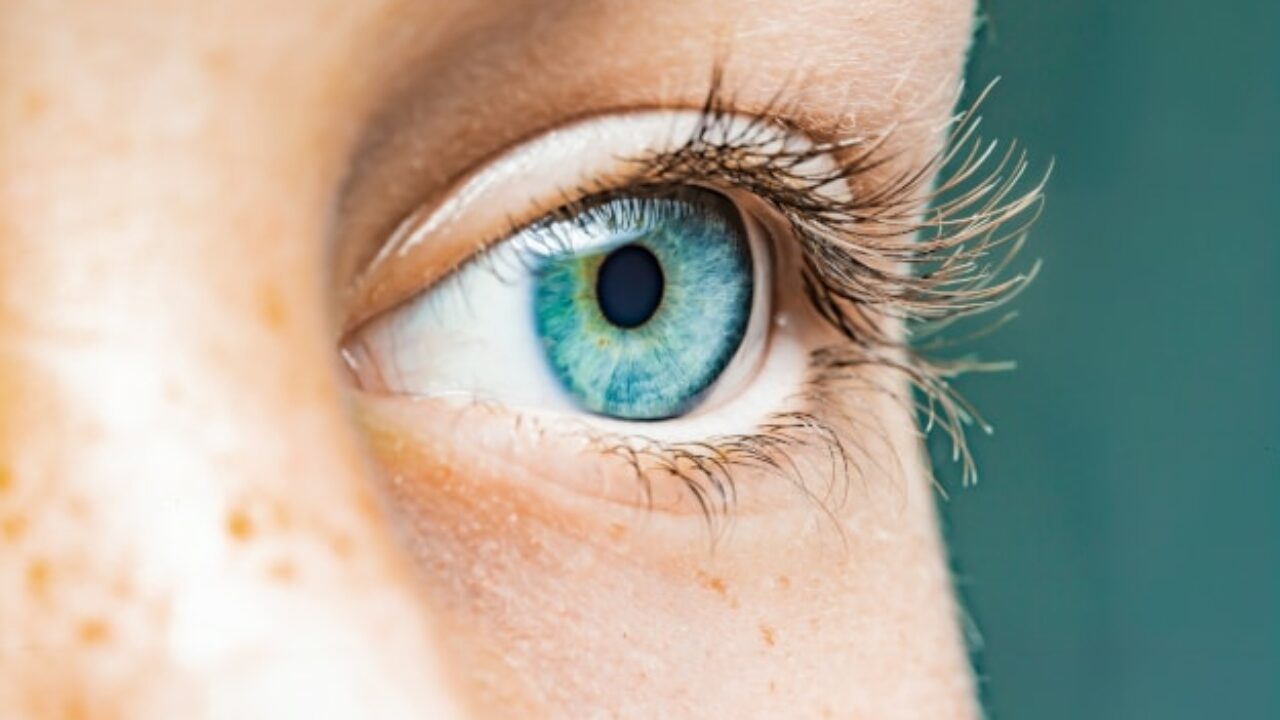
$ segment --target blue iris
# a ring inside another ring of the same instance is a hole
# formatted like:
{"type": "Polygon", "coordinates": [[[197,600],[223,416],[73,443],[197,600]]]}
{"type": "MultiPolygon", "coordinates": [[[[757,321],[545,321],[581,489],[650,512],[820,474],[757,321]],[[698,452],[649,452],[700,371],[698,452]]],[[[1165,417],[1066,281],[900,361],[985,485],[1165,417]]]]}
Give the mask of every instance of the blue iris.
{"type": "MultiPolygon", "coordinates": [[[[688,188],[663,196],[612,197],[591,205],[566,222],[575,237],[590,239],[585,243],[563,243],[565,250],[546,253],[535,266],[533,306],[535,324],[553,374],[579,405],[598,414],[634,420],[656,420],[682,415],[696,405],[732,359],[747,330],[753,295],[753,265],[747,234],[737,209],[725,196],[706,190],[688,188]]],[[[557,230],[550,225],[542,229],[553,236],[557,230]]]]}

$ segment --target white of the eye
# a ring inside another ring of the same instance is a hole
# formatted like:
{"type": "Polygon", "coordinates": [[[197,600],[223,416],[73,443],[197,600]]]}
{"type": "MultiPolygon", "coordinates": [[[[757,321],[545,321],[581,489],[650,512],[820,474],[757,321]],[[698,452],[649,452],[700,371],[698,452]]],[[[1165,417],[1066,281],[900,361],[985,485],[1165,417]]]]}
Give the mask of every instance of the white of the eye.
{"type": "MultiPolygon", "coordinates": [[[[687,416],[666,421],[638,423],[587,415],[577,408],[548,368],[535,328],[531,305],[533,277],[525,269],[527,257],[515,239],[504,241],[407,304],[385,314],[362,329],[350,354],[357,375],[376,375],[392,391],[414,395],[489,400],[536,413],[545,412],[560,420],[577,418],[599,429],[671,441],[704,439],[714,435],[750,432],[765,415],[782,407],[802,383],[808,355],[794,323],[788,323],[788,308],[771,310],[771,254],[762,241],[760,225],[746,212],[757,272],[751,322],[742,346],[701,405],[687,416]]],[[[604,117],[550,133],[496,160],[465,184],[445,203],[402,226],[381,256],[405,252],[447,226],[478,223],[477,214],[502,212],[529,203],[529,194],[554,193],[557,188],[583,186],[626,170],[626,157],[672,149],[687,139],[702,119],[694,112],[658,112],[604,117]]],[[[746,118],[719,125],[715,131],[729,137],[745,128],[746,118]]],[[[569,236],[573,248],[600,242],[598,238],[569,236]]]]}

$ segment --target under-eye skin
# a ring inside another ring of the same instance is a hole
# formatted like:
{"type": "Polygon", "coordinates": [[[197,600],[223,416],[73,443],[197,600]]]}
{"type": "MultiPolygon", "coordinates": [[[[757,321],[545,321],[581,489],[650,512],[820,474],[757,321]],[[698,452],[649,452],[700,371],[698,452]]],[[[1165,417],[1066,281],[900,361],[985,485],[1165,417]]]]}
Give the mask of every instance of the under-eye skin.
{"type": "MultiPolygon", "coordinates": [[[[643,484],[673,480],[710,516],[732,508],[737,471],[748,467],[782,477],[811,498],[830,499],[832,486],[876,466],[877,418],[863,417],[847,396],[886,395],[913,412],[912,384],[925,399],[922,423],[947,430],[967,473],[973,472],[962,429],[977,418],[945,379],[975,364],[930,359],[905,341],[1006,301],[1024,285],[1030,274],[1002,275],[1039,205],[1042,182],[1022,190],[1026,160],[975,137],[971,114],[958,117],[945,150],[920,164],[903,167],[891,132],[817,139],[799,135],[784,119],[790,109],[781,103],[752,118],[736,114],[716,81],[702,109],[642,117],[606,116],[563,131],[554,139],[586,153],[572,133],[609,133],[610,123],[632,129],[622,153],[607,147],[593,149],[608,172],[560,179],[561,185],[533,191],[542,215],[527,219],[527,208],[486,209],[505,213],[507,229],[469,239],[474,253],[392,302],[362,318],[343,340],[343,353],[359,388],[366,392],[475,402],[564,431],[564,419],[590,434],[592,450],[627,459],[643,484]],[[648,147],[636,147],[636,127],[649,129],[648,147]],[[952,174],[929,185],[944,166],[952,174]]],[[[485,227],[465,220],[468,210],[502,181],[465,182],[454,195],[407,218],[360,282],[380,291],[379,273],[394,272],[440,228],[485,227]]]]}

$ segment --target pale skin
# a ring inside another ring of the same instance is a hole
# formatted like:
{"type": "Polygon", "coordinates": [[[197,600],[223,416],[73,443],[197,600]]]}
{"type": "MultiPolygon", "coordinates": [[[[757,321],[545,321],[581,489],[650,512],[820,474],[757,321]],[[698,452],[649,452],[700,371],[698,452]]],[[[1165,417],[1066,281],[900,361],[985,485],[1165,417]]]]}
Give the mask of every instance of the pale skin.
{"type": "Polygon", "coordinates": [[[927,469],[910,420],[887,401],[874,405],[888,431],[880,468],[859,480],[831,519],[787,489],[745,479],[733,532],[710,547],[703,515],[602,500],[591,484],[620,470],[565,454],[557,438],[522,434],[500,413],[462,416],[356,392],[340,367],[335,339],[353,300],[344,290],[395,219],[503,147],[573,118],[634,108],[698,106],[711,67],[722,58],[741,111],[763,107],[783,81],[803,69],[802,126],[880,127],[911,118],[898,141],[929,154],[958,84],[974,7],[966,0],[852,0],[809,2],[395,2],[44,3],[9,0],[0,17],[0,718],[822,717],[967,718],[978,715],[927,469]]]}

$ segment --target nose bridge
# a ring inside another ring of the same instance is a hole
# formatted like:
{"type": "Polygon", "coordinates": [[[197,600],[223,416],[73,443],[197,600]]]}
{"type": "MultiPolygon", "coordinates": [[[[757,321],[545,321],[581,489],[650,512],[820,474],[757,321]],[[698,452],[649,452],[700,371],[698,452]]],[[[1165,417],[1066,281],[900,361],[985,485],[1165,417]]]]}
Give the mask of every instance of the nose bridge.
{"type": "Polygon", "coordinates": [[[170,42],[151,53],[128,53],[129,37],[98,46],[32,35],[0,52],[0,75],[6,87],[0,117],[0,717],[302,717],[410,717],[443,703],[428,620],[365,480],[363,459],[347,427],[328,349],[323,286],[326,159],[313,149],[317,135],[283,99],[253,93],[253,83],[226,83],[226,57],[170,42]]]}

